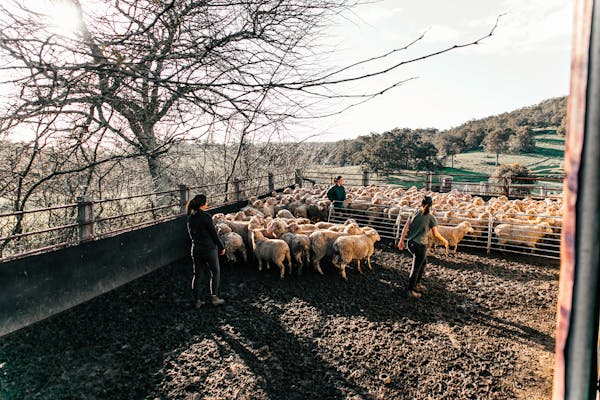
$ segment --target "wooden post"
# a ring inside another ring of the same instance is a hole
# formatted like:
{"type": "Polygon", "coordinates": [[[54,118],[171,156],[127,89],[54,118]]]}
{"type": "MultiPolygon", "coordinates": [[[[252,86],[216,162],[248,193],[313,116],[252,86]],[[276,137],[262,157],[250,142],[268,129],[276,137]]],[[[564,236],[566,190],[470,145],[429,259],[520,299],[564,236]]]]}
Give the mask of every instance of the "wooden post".
{"type": "Polygon", "coordinates": [[[243,196],[242,197],[241,182],[237,177],[233,182],[234,188],[234,197],[235,201],[241,201],[243,196]]]}
{"type": "Polygon", "coordinates": [[[269,192],[273,192],[275,189],[274,176],[272,172],[269,172],[268,175],[268,188],[269,192]]]}
{"type": "Polygon", "coordinates": [[[427,172],[425,178],[425,188],[427,191],[431,191],[432,189],[433,175],[431,172],[427,172]]]}
{"type": "Polygon", "coordinates": [[[81,196],[77,198],[77,213],[78,233],[79,240],[83,241],[92,239],[94,235],[93,214],[93,202],[89,196],[81,196]]]}
{"type": "Polygon", "coordinates": [[[180,213],[182,214],[186,214],[187,212],[187,204],[190,199],[190,188],[183,184],[179,184],[180,202],[180,213]]]}
{"type": "Polygon", "coordinates": [[[362,185],[365,187],[369,186],[369,171],[363,171],[362,176],[362,185]]]}
{"type": "Polygon", "coordinates": [[[295,181],[296,185],[300,188],[302,188],[302,174],[300,169],[296,169],[295,172],[295,181]]]}

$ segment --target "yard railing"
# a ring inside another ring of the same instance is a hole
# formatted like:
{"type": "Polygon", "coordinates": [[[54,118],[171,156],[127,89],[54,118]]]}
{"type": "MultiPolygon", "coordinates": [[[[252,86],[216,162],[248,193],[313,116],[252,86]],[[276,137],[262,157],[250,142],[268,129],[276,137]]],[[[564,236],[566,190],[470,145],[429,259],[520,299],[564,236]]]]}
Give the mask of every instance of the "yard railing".
{"type": "Polygon", "coordinates": [[[376,173],[369,171],[363,171],[359,173],[340,173],[333,171],[316,171],[312,170],[302,171],[297,170],[297,174],[301,176],[302,181],[325,186],[333,184],[333,179],[339,175],[343,175],[346,186],[395,186],[406,188],[415,187],[435,192],[448,192],[455,190],[465,194],[490,197],[503,195],[513,198],[522,198],[526,197],[555,199],[562,196],[562,187],[563,177],[555,175],[540,175],[518,178],[518,183],[514,183],[510,179],[500,180],[486,175],[450,174],[442,174],[424,171],[403,171],[383,173],[376,173]]]}
{"type": "Polygon", "coordinates": [[[235,203],[253,196],[267,195],[276,189],[292,185],[296,180],[293,172],[286,172],[236,180],[229,183],[217,183],[192,186],[180,185],[177,189],[161,192],[143,193],[115,198],[95,199],[86,196],[78,197],[75,203],[51,207],[24,210],[0,214],[0,262],[70,246],[76,245],[84,241],[94,240],[168,221],[180,217],[186,213],[185,207],[192,194],[201,192],[206,194],[209,200],[209,208],[235,203]]]}
{"type": "MultiPolygon", "coordinates": [[[[465,235],[458,247],[485,250],[488,254],[493,251],[497,252],[536,256],[551,259],[560,259],[560,237],[562,230],[562,217],[557,216],[508,213],[499,212],[495,213],[483,212],[475,216],[466,214],[463,209],[451,209],[434,212],[439,225],[453,227],[465,221],[473,228],[473,232],[465,235]],[[504,224],[502,236],[498,236],[497,226],[504,224]]],[[[404,226],[408,219],[418,209],[409,207],[391,207],[380,204],[362,203],[350,203],[342,209],[331,207],[328,222],[343,223],[349,218],[355,219],[362,226],[369,226],[375,228],[383,239],[391,240],[397,245],[404,226]]]]}

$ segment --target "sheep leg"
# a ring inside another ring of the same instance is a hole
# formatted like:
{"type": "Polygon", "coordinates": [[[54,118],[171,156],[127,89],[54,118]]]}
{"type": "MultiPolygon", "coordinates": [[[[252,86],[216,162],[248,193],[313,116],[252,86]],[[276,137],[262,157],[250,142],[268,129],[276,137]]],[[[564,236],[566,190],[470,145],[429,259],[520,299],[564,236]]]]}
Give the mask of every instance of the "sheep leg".
{"type": "Polygon", "coordinates": [[[362,270],[360,264],[360,260],[357,260],[357,269],[362,275],[362,270]]]}
{"type": "Polygon", "coordinates": [[[344,264],[342,264],[339,266],[342,279],[347,282],[348,281],[347,276],[345,271],[346,265],[344,264]]]}
{"type": "Polygon", "coordinates": [[[281,261],[277,263],[277,264],[280,269],[280,279],[283,280],[285,276],[285,267],[283,263],[283,261],[281,261]]]}
{"type": "Polygon", "coordinates": [[[261,271],[262,269],[262,260],[261,258],[257,258],[258,264],[258,271],[261,271]]]}
{"type": "Polygon", "coordinates": [[[457,248],[458,244],[455,244],[454,247],[453,254],[456,255],[457,253],[457,248]]]}
{"type": "Polygon", "coordinates": [[[372,271],[373,270],[370,259],[370,255],[368,258],[367,256],[367,264],[369,268],[372,271]]]}
{"type": "Polygon", "coordinates": [[[320,262],[318,261],[314,261],[313,263],[313,267],[319,274],[324,275],[324,274],[320,266],[320,262]]]}

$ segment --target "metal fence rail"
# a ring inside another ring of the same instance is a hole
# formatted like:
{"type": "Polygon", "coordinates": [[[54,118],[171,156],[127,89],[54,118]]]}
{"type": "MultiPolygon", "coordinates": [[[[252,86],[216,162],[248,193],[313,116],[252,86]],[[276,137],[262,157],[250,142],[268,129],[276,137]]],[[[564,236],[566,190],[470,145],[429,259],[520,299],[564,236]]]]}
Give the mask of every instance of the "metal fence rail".
{"type": "Polygon", "coordinates": [[[486,175],[448,174],[441,174],[424,171],[403,171],[384,173],[376,173],[369,171],[364,171],[360,173],[340,173],[329,171],[313,171],[309,170],[300,172],[302,179],[312,183],[326,186],[333,184],[333,179],[339,175],[343,175],[346,186],[367,186],[371,185],[384,186],[397,186],[408,188],[413,186],[436,192],[449,192],[454,189],[462,193],[481,196],[497,196],[504,195],[509,197],[558,198],[562,196],[562,187],[563,177],[554,175],[540,175],[518,178],[519,183],[514,183],[509,180],[503,181],[492,178],[486,175]]]}
{"type": "MultiPolygon", "coordinates": [[[[475,216],[462,209],[434,210],[439,226],[454,227],[463,222],[468,222],[474,231],[465,235],[458,245],[458,249],[466,248],[507,253],[536,256],[551,259],[560,259],[560,237],[562,229],[562,218],[558,216],[506,213],[495,213],[483,212],[475,216]],[[497,226],[504,225],[503,236],[499,236],[497,226]]],[[[343,209],[331,207],[328,222],[343,223],[349,218],[355,219],[362,226],[369,226],[375,228],[382,238],[398,242],[402,230],[407,220],[418,209],[409,207],[392,207],[379,204],[363,203],[355,204],[351,203],[343,209]]]]}
{"type": "Polygon", "coordinates": [[[51,207],[0,214],[0,262],[74,245],[84,241],[93,240],[168,221],[179,217],[186,213],[185,206],[193,194],[202,192],[206,194],[209,200],[209,208],[232,204],[252,196],[267,194],[277,189],[294,184],[294,171],[285,171],[280,173],[235,180],[229,183],[216,183],[189,187],[181,184],[178,189],[160,192],[144,193],[114,198],[94,200],[88,197],[79,197],[77,203],[51,207]]]}

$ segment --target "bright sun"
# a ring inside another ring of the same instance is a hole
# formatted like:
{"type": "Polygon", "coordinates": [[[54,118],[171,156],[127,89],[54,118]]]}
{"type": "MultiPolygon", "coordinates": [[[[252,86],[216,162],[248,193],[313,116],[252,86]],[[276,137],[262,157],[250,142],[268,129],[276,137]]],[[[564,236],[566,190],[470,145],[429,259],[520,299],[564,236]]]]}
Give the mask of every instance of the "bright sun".
{"type": "Polygon", "coordinates": [[[81,21],[77,10],[70,1],[62,0],[55,0],[51,1],[46,1],[46,6],[44,12],[48,18],[48,27],[55,34],[69,38],[75,38],[81,27],[81,21]]]}

